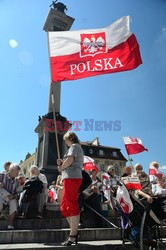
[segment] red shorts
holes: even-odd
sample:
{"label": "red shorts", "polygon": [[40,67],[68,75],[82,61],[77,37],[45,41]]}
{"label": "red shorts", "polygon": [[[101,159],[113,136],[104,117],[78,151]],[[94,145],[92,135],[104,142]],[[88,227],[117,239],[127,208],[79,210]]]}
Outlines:
{"label": "red shorts", "polygon": [[65,217],[76,216],[80,214],[79,203],[78,204],[79,189],[81,185],[82,181],[82,179],[64,179],[63,182],[63,190],[61,202],[61,211],[63,216]]}

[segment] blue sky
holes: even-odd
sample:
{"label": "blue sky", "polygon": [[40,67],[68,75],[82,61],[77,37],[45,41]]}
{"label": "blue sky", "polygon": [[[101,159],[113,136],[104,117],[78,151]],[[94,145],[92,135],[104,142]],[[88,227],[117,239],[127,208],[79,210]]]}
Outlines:
{"label": "blue sky", "polygon": [[[77,133],[81,141],[92,140],[99,136],[101,145],[113,146],[121,148],[123,155],[127,157],[122,138],[124,136],[138,137],[142,140],[144,145],[150,151],[131,156],[134,164],[140,161],[147,172],[150,161],[158,161],[161,167],[166,165],[166,118],[165,114],[166,72],[166,0],[121,0],[117,1],[111,0],[83,0],[66,0],[62,2],[68,6],[68,15],[76,18],[71,30],[104,28],[122,16],[131,15],[131,30],[136,36],[139,43],[143,64],[136,69],[132,71],[87,78],[71,82],[67,81],[62,83],[61,99],[61,114],[72,121],[82,121],[81,131]],[[1,33],[0,46],[0,63],[1,67],[0,86],[1,119],[0,146],[0,169],[2,169],[4,162],[10,160],[16,162],[24,159],[27,152],[33,153],[37,146],[38,138],[34,130],[38,123],[38,116],[46,114],[48,110],[48,102],[50,75],[48,53],[47,37],[43,29],[51,1],[26,0],[0,0],[0,29]],[[121,121],[121,127],[120,131],[85,131],[85,119],[97,121]]]}

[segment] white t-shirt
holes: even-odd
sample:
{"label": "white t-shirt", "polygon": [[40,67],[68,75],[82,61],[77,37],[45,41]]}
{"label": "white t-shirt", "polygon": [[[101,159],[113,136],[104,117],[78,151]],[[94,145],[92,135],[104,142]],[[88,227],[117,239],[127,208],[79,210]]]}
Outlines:
{"label": "white t-shirt", "polygon": [[155,184],[153,185],[152,186],[152,192],[154,196],[160,195],[161,196],[166,196],[166,188],[163,188],[158,185],[160,184]]}

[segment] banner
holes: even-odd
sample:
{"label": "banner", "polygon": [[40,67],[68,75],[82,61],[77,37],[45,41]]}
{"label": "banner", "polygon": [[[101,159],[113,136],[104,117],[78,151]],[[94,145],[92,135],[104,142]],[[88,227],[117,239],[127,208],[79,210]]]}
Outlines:
{"label": "banner", "polygon": [[52,82],[55,82],[69,80],[74,80],[82,78],[104,74],[119,72],[124,71],[131,70],[139,66],[142,62],[140,54],[139,47],[135,35],[131,33],[129,28],[130,16],[120,18],[111,25],[105,28],[101,29],[73,31],[48,32],[50,60]]}

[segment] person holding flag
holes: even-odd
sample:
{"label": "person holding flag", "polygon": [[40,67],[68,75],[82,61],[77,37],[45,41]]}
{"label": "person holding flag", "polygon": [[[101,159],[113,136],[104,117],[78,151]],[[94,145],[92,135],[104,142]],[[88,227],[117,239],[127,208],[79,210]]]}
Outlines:
{"label": "person holding flag", "polygon": [[158,178],[162,178],[163,174],[162,172],[159,172],[159,163],[154,161],[155,162],[151,162],[149,168],[149,172],[150,182],[153,184],[151,185],[156,184],[157,184]]}
{"label": "person holding flag", "polygon": [[119,176],[115,174],[115,167],[113,165],[109,165],[107,169],[107,173],[102,175],[103,181],[104,194],[107,199],[112,210],[114,211],[114,209],[116,206],[116,192],[120,181],[120,177]]}
{"label": "person holding flag", "polygon": [[76,244],[77,246],[78,238],[78,232],[77,234],[80,217],[80,210],[78,201],[79,195],[79,189],[82,183],[82,178],[83,156],[83,151],[80,144],[79,145],[79,140],[77,136],[74,132],[70,131],[71,132],[67,132],[64,136],[65,143],[67,144],[68,148],[68,149],[63,158],[63,160],[61,159],[57,159],[58,169],[58,171],[62,173],[63,188],[61,202],[61,211],[64,217],[66,217],[70,227],[70,234],[66,241],[61,244],[64,246],[71,246],[72,244]]}

